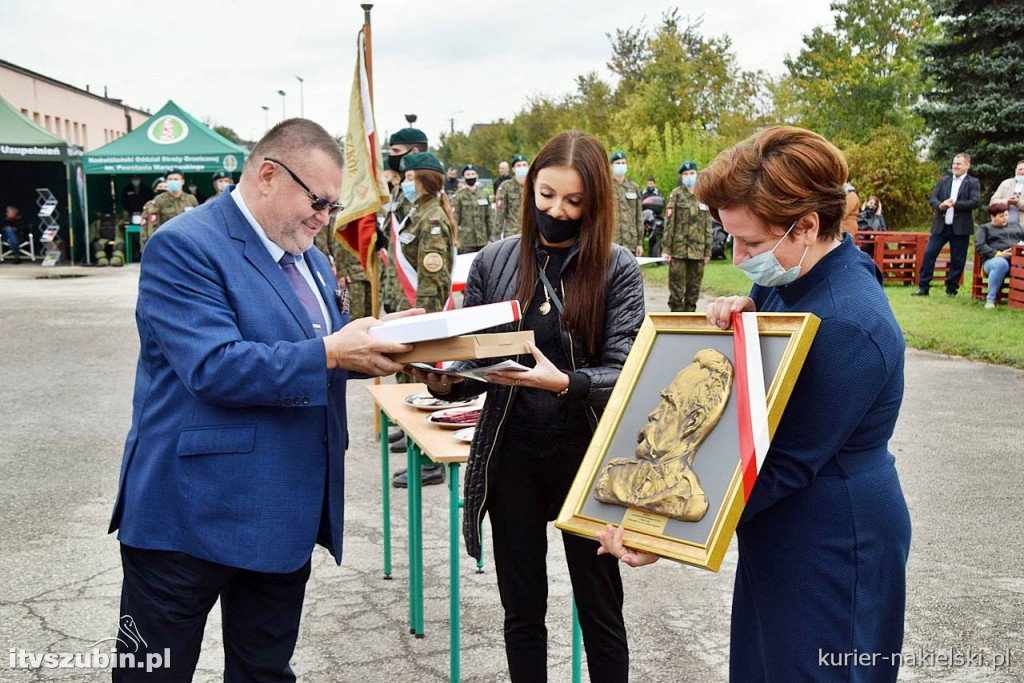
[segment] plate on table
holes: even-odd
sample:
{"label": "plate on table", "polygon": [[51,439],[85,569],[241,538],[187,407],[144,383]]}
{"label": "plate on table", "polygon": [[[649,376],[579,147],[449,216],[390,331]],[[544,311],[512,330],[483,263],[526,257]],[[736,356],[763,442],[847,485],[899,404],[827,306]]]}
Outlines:
{"label": "plate on table", "polygon": [[450,429],[461,429],[469,427],[475,427],[481,413],[482,409],[478,407],[464,407],[460,408],[453,408],[436,411],[427,416],[426,420],[430,423],[443,428]]}
{"label": "plate on table", "polygon": [[457,441],[468,443],[472,443],[475,431],[475,427],[467,427],[454,432],[453,438]]}
{"label": "plate on table", "polygon": [[469,406],[473,404],[477,397],[466,400],[456,401],[447,401],[436,398],[427,392],[419,392],[406,397],[405,401],[409,406],[426,411],[433,411],[445,409]]}

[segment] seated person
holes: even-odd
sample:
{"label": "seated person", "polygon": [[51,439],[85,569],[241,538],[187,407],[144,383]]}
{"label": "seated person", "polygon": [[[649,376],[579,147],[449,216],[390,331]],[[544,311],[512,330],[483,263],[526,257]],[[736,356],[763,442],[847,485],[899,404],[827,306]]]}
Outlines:
{"label": "seated person", "polygon": [[111,213],[102,213],[97,220],[90,225],[91,247],[91,252],[95,266],[104,267],[109,265],[117,267],[123,266],[125,262],[125,242],[123,225],[119,225],[115,215]]}
{"label": "seated person", "polygon": [[25,225],[18,208],[13,205],[8,205],[5,210],[5,215],[0,227],[2,230],[2,239],[10,248],[14,264],[21,264],[21,257],[20,244],[25,240]]}
{"label": "seated person", "polygon": [[1002,287],[1009,272],[1013,244],[1024,241],[1024,230],[1019,223],[1008,223],[1009,213],[1007,203],[997,203],[989,206],[990,222],[978,227],[975,237],[975,248],[982,262],[982,270],[988,278],[988,289],[985,306],[986,310],[995,308],[998,293]]}

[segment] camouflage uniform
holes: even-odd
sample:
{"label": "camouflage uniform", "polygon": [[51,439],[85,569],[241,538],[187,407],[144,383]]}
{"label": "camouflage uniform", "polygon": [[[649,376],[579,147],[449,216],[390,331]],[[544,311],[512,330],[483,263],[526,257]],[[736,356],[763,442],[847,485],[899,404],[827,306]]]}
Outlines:
{"label": "camouflage uniform", "polygon": [[[340,241],[335,239],[332,229],[323,229],[316,237],[314,241],[315,246],[331,260],[335,273],[339,288],[348,288],[350,300],[350,313],[351,319],[371,316],[372,298],[370,282],[358,258],[347,249]],[[344,281],[347,277],[352,281],[345,284]]]}
{"label": "camouflage uniform", "polygon": [[643,227],[640,191],[638,185],[626,178],[620,183],[613,179],[612,183],[615,189],[617,208],[617,229],[614,241],[636,253],[636,247],[643,244]]}
{"label": "camouflage uniform", "polygon": [[483,248],[491,238],[493,221],[489,198],[486,190],[479,186],[462,188],[456,192],[453,201],[453,216],[457,224],[458,231],[459,253],[467,253],[477,251]]}
{"label": "camouflage uniform", "polygon": [[183,192],[179,197],[175,197],[168,192],[164,192],[146,204],[143,210],[143,224],[140,230],[140,250],[144,250],[145,244],[155,231],[165,223],[179,214],[197,207],[198,203],[193,195]]}
{"label": "camouflage uniform", "polygon": [[522,234],[522,207],[523,185],[514,179],[503,182],[496,195],[496,218],[491,240],[496,241],[505,237]]}
{"label": "camouflage uniform", "polygon": [[669,274],[669,309],[674,312],[694,312],[699,297],[705,262],[711,256],[712,230],[710,215],[707,208],[684,186],[674,188],[666,203],[665,222],[662,252],[671,255]]}
{"label": "camouflage uniform", "polygon": [[385,205],[382,228],[384,233],[388,236],[388,265],[382,269],[381,286],[381,303],[387,311],[395,311],[399,294],[401,289],[397,280],[395,266],[395,246],[392,231],[392,222],[391,218],[393,214],[400,225],[410,211],[412,205],[397,185],[394,190],[389,204]]}
{"label": "camouflage uniform", "polygon": [[[420,196],[410,213],[408,224],[400,235],[400,245],[404,256],[417,270],[417,286],[415,307],[425,308],[429,313],[442,310],[450,294],[453,257],[451,227],[438,198],[431,196]],[[396,282],[396,310],[406,310],[413,307],[409,302],[400,284]]]}
{"label": "camouflage uniform", "polygon": [[[122,266],[125,262],[125,240],[124,227],[113,214],[108,214],[90,223],[91,250],[94,266]],[[111,252],[109,258],[106,249],[109,245]]]}

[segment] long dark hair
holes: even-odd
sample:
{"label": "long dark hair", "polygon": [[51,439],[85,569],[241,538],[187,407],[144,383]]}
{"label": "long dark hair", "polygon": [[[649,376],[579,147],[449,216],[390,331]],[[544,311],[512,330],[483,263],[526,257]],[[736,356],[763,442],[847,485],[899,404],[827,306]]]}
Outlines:
{"label": "long dark hair", "polygon": [[607,153],[599,141],[580,131],[570,130],[558,134],[545,144],[530,167],[523,187],[523,220],[516,296],[524,305],[533,299],[539,277],[535,249],[538,239],[534,190],[537,173],[544,168],[555,166],[572,168],[580,174],[583,187],[582,220],[576,266],[571,274],[565,294],[564,309],[561,322],[564,329],[577,334],[591,357],[599,356],[604,339],[605,303],[605,283],[611,254],[615,217],[614,196],[607,164]]}
{"label": "long dark hair", "polygon": [[416,179],[419,180],[426,194],[438,197],[443,211],[450,225],[452,243],[457,244],[457,228],[447,196],[442,190],[445,178],[444,175],[439,172],[427,169],[416,169],[414,172]]}

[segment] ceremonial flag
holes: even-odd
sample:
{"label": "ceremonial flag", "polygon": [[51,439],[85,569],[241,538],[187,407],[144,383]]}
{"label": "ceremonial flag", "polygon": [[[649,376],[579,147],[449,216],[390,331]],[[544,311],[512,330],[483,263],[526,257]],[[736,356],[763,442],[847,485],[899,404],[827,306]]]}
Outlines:
{"label": "ceremonial flag", "polygon": [[342,245],[358,257],[364,269],[373,278],[376,260],[373,256],[376,240],[376,214],[388,196],[383,176],[383,164],[376,136],[376,129],[366,67],[365,40],[364,30],[360,30],[357,40],[357,56],[349,109],[348,128],[343,149],[345,165],[340,199],[345,208],[336,217],[334,225],[335,236]]}

